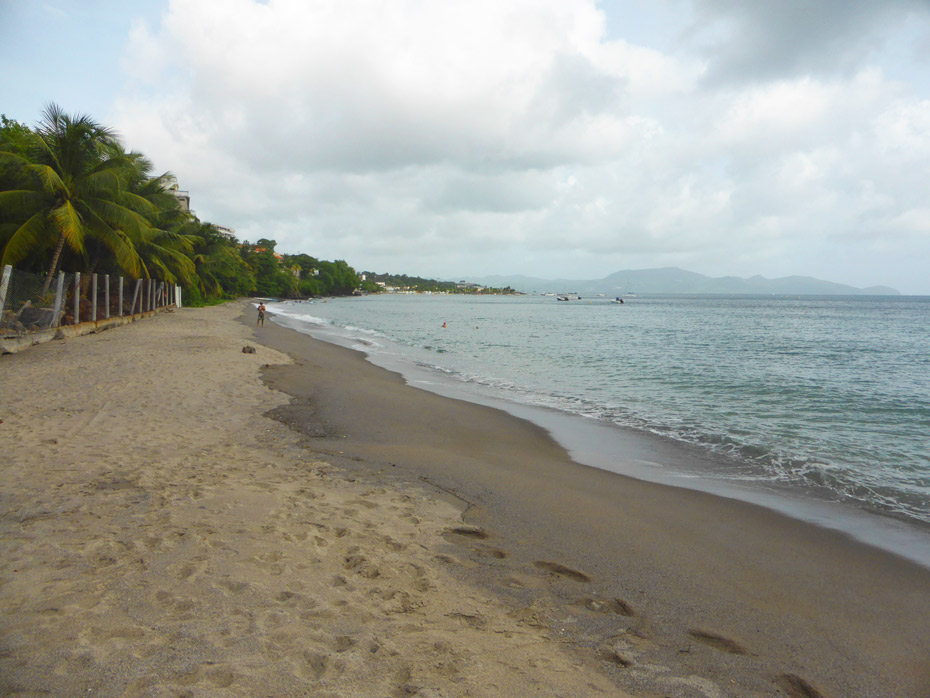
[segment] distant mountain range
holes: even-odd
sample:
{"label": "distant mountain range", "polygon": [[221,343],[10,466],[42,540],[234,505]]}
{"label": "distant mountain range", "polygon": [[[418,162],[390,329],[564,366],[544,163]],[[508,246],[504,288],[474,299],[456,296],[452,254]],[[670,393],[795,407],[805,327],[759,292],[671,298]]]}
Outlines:
{"label": "distant mountain range", "polygon": [[803,276],[792,276],[770,279],[758,275],[748,278],[730,276],[714,278],[674,267],[652,269],[619,271],[601,279],[593,280],[545,279],[519,275],[505,276],[498,275],[467,279],[472,282],[491,287],[510,287],[523,293],[542,292],[574,292],[581,295],[602,293],[609,296],[633,293],[642,294],[735,294],[834,295],[901,295],[896,289],[884,286],[860,288]]}

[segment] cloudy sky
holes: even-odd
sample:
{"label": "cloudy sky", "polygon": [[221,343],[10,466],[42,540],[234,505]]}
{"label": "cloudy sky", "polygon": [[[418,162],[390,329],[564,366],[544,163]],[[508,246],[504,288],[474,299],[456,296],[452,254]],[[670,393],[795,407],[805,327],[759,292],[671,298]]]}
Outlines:
{"label": "cloudy sky", "polygon": [[234,227],[240,239],[274,238],[280,251],[344,259],[357,268],[452,278],[511,272],[544,277],[598,278],[620,269],[676,266],[711,275],[809,275],[859,286],[885,284],[913,294],[930,294],[930,8],[926,0],[162,0],[0,0],[0,112],[32,126],[49,100],[117,128],[127,147],[147,153],[159,169],[175,173],[201,219]]}

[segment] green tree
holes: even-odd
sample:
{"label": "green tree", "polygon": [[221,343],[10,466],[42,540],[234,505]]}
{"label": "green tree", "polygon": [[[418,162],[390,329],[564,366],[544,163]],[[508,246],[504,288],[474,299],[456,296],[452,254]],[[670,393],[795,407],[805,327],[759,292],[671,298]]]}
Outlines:
{"label": "green tree", "polygon": [[297,295],[298,289],[298,279],[292,272],[279,262],[275,255],[276,241],[267,239],[260,239],[252,246],[243,244],[243,257],[255,275],[257,295],[276,297],[292,297]]}
{"label": "green tree", "polygon": [[326,288],[326,293],[334,295],[348,295],[360,287],[360,281],[355,271],[343,259],[332,262],[324,261],[320,263],[320,278]]}
{"label": "green tree", "polygon": [[53,103],[45,109],[34,140],[29,144],[25,156],[9,150],[0,151],[0,163],[12,170],[16,186],[0,192],[0,207],[8,225],[2,228],[2,264],[16,264],[21,260],[51,251],[48,272],[43,289],[46,293],[57,270],[65,246],[77,255],[85,255],[88,239],[92,239],[108,250],[120,268],[132,276],[138,275],[141,263],[130,236],[140,237],[148,224],[144,217],[126,205],[121,186],[120,172],[127,164],[114,133],[84,115],[70,116]]}
{"label": "green tree", "polygon": [[32,145],[37,135],[27,126],[9,118],[4,114],[0,114],[0,150],[5,150],[21,156],[25,156]]}
{"label": "green tree", "polygon": [[182,211],[177,198],[169,192],[175,181],[173,175],[167,172],[159,176],[152,176],[152,162],[141,153],[132,152],[123,154],[125,165],[123,171],[123,190],[119,197],[123,204],[145,218],[148,225],[140,229],[127,231],[140,258],[142,276],[157,278],[190,286],[196,278],[196,267],[192,259],[199,223],[192,214]]}
{"label": "green tree", "polygon": [[247,295],[256,290],[255,275],[240,254],[238,243],[233,239],[225,237],[212,224],[195,221],[191,225],[197,229],[190,231],[195,237],[193,260],[196,267],[196,286],[200,294],[205,298],[234,297]]}

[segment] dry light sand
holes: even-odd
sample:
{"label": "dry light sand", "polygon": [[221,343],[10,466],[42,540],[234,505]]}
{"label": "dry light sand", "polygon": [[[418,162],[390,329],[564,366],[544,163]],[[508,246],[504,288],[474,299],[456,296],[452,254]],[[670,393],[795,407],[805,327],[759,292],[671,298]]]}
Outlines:
{"label": "dry light sand", "polygon": [[0,696],[487,696],[622,696],[688,698],[787,696],[791,698],[930,698],[930,571],[831,533],[740,502],[631,480],[575,464],[542,430],[497,411],[419,391],[348,350],[318,342],[271,324],[256,331],[251,306],[235,303],[208,309],[183,309],[95,335],[38,346],[0,360]]}
{"label": "dry light sand", "polygon": [[[3,460],[0,484],[0,696],[422,696],[623,695],[600,662],[566,650],[542,620],[453,578],[454,552],[462,508],[425,486],[389,486],[347,474],[301,444],[301,437],[262,413],[287,402],[287,397],[264,386],[258,374],[262,365],[289,362],[288,357],[254,343],[249,329],[234,320],[243,308],[234,304],[210,309],[185,309],[92,336],[48,344],[0,359],[0,452]],[[256,354],[241,353],[245,344],[256,345]]]}

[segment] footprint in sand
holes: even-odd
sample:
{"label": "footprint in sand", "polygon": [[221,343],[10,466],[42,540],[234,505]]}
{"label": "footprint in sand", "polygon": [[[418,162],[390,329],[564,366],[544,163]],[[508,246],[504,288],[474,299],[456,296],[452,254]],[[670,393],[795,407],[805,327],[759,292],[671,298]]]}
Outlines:
{"label": "footprint in sand", "polygon": [[219,586],[237,595],[245,592],[250,588],[249,584],[242,582],[238,582],[231,580],[224,580],[219,582]]}
{"label": "footprint in sand", "polygon": [[233,685],[238,678],[235,672],[230,668],[223,666],[216,666],[206,670],[206,679],[217,688],[227,688]]}
{"label": "footprint in sand", "polygon": [[634,664],[633,660],[624,654],[613,648],[606,648],[601,651],[600,655],[603,660],[622,668],[628,668]]}
{"label": "footprint in sand", "polygon": [[301,677],[319,681],[326,674],[330,661],[329,656],[318,652],[310,651],[305,651],[297,662],[297,674]]}
{"label": "footprint in sand", "polygon": [[[480,527],[470,526],[461,526],[445,530],[445,534],[475,540],[487,540],[490,536],[488,532]],[[482,544],[472,546],[472,550],[483,556],[495,559],[504,559],[508,556],[507,552],[498,548]]]}
{"label": "footprint in sand", "polygon": [[698,641],[716,649],[730,654],[739,655],[746,655],[750,654],[740,643],[716,633],[702,630],[689,630],[689,634]]}
{"label": "footprint in sand", "polygon": [[504,559],[508,557],[508,555],[506,551],[486,545],[473,545],[473,550],[487,557],[495,559]]}
{"label": "footprint in sand", "polygon": [[300,599],[300,595],[294,592],[285,590],[276,595],[275,600],[281,603],[285,603],[292,604],[298,602]]}
{"label": "footprint in sand", "polygon": [[777,682],[790,698],[826,698],[826,695],[802,678],[794,674],[783,674],[778,677]]}
{"label": "footprint in sand", "polygon": [[197,569],[193,564],[186,563],[179,568],[177,574],[178,579],[182,581],[186,580],[196,573]]}
{"label": "footprint in sand", "polygon": [[351,649],[357,645],[357,641],[353,638],[349,636],[336,636],[333,641],[333,648],[335,652],[340,653],[346,652],[346,651]]}
{"label": "footprint in sand", "polygon": [[622,616],[631,617],[636,615],[631,605],[625,601],[619,598],[615,598],[608,600],[601,600],[588,597],[584,597],[576,600],[574,604],[596,613],[611,613]]}
{"label": "footprint in sand", "polygon": [[389,549],[393,551],[398,552],[405,550],[408,546],[408,544],[402,543],[387,535],[382,535],[378,537]]}
{"label": "footprint in sand", "polygon": [[381,572],[378,566],[369,560],[366,556],[361,554],[358,547],[353,547],[348,552],[344,559],[343,567],[348,570],[353,570],[356,574],[368,579],[374,579],[380,576]]}
{"label": "footprint in sand", "polygon": [[484,540],[490,536],[485,530],[478,527],[468,526],[460,526],[448,530],[447,532],[453,534],[460,536]]}
{"label": "footprint in sand", "polygon": [[589,576],[581,572],[555,562],[547,561],[535,561],[534,566],[556,576],[564,577],[578,582],[587,583],[591,581]]}
{"label": "footprint in sand", "polygon": [[476,614],[460,612],[454,612],[446,615],[456,620],[466,627],[478,630],[484,629],[488,625],[488,620],[480,614]]}

